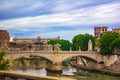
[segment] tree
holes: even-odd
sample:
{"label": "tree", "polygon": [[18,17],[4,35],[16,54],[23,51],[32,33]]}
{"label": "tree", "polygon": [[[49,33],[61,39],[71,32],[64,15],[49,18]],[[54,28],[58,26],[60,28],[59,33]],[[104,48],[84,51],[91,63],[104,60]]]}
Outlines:
{"label": "tree", "polygon": [[87,34],[81,34],[74,36],[73,40],[72,41],[73,45],[72,43],[72,49],[75,50],[79,50],[79,48],[83,51],[87,51],[88,49],[88,41],[91,39],[93,46],[93,50],[94,48],[94,41],[95,43],[94,38],[92,35],[85,33]]}
{"label": "tree", "polygon": [[53,51],[54,49],[54,45],[58,43],[58,40],[51,40],[47,43],[50,44],[53,46]]}
{"label": "tree", "polygon": [[16,43],[14,42],[10,42],[9,45],[12,46],[16,46]]}
{"label": "tree", "polygon": [[99,45],[100,49],[100,53],[104,55],[106,55],[109,54],[107,55],[112,54],[113,50],[114,50],[112,46],[111,48],[111,44],[117,37],[118,39],[119,34],[118,36],[118,33],[112,32],[108,32],[106,33],[100,37],[100,44],[99,42],[100,46]]}
{"label": "tree", "polygon": [[69,42],[71,41],[65,40],[62,39],[61,41],[60,39],[58,43],[62,46],[61,47],[60,46],[61,50],[66,51],[70,50],[70,48],[72,44]]}
{"label": "tree", "polygon": [[115,51],[120,50],[120,37],[117,38],[113,41],[112,41],[111,45],[110,45],[113,50]]}
{"label": "tree", "polygon": [[29,45],[28,46],[29,50],[31,50],[32,46],[31,44]]}
{"label": "tree", "polygon": [[72,60],[68,59],[62,62],[63,67],[64,66],[69,66],[71,62],[71,61]]}
{"label": "tree", "polygon": [[62,40],[64,39],[60,40],[52,40],[47,43],[53,45],[53,51],[54,49],[54,45],[58,43],[61,45],[60,49],[65,51],[66,50],[70,50],[71,45],[70,41],[66,40]]}
{"label": "tree", "polygon": [[37,45],[37,51],[38,49],[39,44],[40,46],[44,44],[43,42],[36,42],[33,44]]}
{"label": "tree", "polygon": [[9,60],[5,60],[4,58],[5,52],[0,52],[0,70],[6,70],[8,68],[9,64]]}

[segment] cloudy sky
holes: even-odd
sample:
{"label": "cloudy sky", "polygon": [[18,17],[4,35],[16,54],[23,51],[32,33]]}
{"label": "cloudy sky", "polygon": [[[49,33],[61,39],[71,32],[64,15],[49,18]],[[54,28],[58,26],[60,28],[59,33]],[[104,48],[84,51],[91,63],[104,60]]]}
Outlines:
{"label": "cloudy sky", "polygon": [[113,28],[120,26],[120,0],[0,0],[0,29],[7,30],[9,31],[11,38],[16,37],[24,38],[25,37],[35,37],[40,36],[43,38],[51,38],[59,36],[63,39],[72,40],[73,36],[80,34],[88,33],[93,35],[94,33],[94,26],[108,26],[110,29]]}

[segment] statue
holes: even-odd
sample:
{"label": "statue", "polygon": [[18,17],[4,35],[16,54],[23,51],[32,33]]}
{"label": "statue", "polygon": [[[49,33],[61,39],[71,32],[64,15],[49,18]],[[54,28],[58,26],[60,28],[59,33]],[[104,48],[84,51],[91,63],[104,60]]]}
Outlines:
{"label": "statue", "polygon": [[57,44],[54,45],[54,51],[60,51],[60,47],[61,45],[57,43]]}
{"label": "statue", "polygon": [[92,46],[92,41],[90,39],[88,42],[88,51],[93,51]]}

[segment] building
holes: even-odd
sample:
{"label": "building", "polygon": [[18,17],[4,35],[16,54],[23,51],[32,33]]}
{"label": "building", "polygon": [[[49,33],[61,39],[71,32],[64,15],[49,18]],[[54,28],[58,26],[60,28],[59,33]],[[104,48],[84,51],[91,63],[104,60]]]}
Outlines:
{"label": "building", "polygon": [[49,38],[42,38],[39,36],[36,38],[14,38],[13,41],[14,42],[17,44],[20,43],[27,43],[28,45],[28,43],[32,44],[36,42],[43,42],[41,43],[46,44],[51,40],[59,40],[60,38],[61,37]]}
{"label": "building", "polygon": [[120,36],[120,27],[118,27],[113,29],[112,28],[112,32],[116,32],[119,33]]}
{"label": "building", "polygon": [[108,31],[108,27],[94,27],[94,34],[95,38],[97,36],[99,36],[107,32]]}
{"label": "building", "polygon": [[[15,43],[19,46],[21,47],[19,48],[23,48],[20,50],[29,50],[29,49],[31,45],[31,49],[34,50],[38,50],[36,51],[41,50],[48,50],[49,45],[47,43],[51,40],[60,40],[60,37],[50,38],[42,38],[39,36],[36,38],[14,38],[13,41]],[[34,44],[37,43],[38,42],[38,44]],[[42,45],[39,44],[43,43],[42,44]]]}
{"label": "building", "polygon": [[5,30],[0,30],[0,50],[2,50],[7,49],[9,45],[10,39],[9,33]]}
{"label": "building", "polygon": [[100,38],[100,36],[107,32],[108,31],[108,27],[94,27],[94,31],[95,41],[95,46],[97,47],[95,47],[98,51],[98,46]]}

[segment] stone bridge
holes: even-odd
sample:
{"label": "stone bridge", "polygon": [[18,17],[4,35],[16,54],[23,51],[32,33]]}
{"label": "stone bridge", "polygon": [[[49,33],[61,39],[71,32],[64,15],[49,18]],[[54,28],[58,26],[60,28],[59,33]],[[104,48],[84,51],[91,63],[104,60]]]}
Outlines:
{"label": "stone bridge", "polygon": [[13,60],[16,59],[23,57],[35,56],[39,56],[44,58],[50,61],[48,68],[52,70],[61,70],[61,65],[62,61],[63,61],[70,58],[79,56],[82,57],[87,58],[91,60],[96,62],[98,64],[102,62],[103,64],[104,62],[104,66],[108,66],[115,62],[117,58],[117,56],[113,55],[115,56],[103,56],[98,53],[96,53],[93,51],[6,51],[7,53],[5,57],[7,59]]}
{"label": "stone bridge", "polygon": [[61,62],[69,58],[75,57],[76,56],[80,56],[89,58],[97,62],[99,62],[103,59],[100,59],[103,57],[99,54],[95,54],[95,52],[91,51],[9,51],[8,54],[6,54],[5,58],[8,59],[12,60],[21,58],[22,57],[37,56],[39,56],[44,58],[54,63],[59,62]]}

